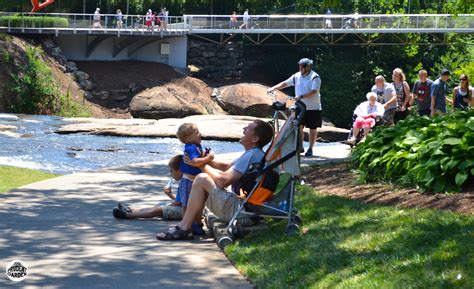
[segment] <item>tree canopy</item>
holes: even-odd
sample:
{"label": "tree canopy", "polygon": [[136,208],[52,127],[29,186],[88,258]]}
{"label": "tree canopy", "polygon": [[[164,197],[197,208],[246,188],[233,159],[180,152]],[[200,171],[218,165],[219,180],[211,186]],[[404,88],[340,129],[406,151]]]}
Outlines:
{"label": "tree canopy", "polygon": [[[357,12],[363,14],[426,13],[473,13],[474,9],[471,0],[371,0],[367,1],[355,0],[325,0],[321,1],[307,0],[230,0],[223,1],[207,0],[170,0],[166,1],[138,0],[84,0],[80,1],[64,0],[56,0],[55,4],[46,8],[45,12],[62,12],[81,13],[85,9],[86,13],[93,13],[96,7],[100,7],[102,11],[111,13],[118,8],[125,12],[129,3],[129,13],[134,14],[144,13],[149,8],[155,10],[166,6],[172,15],[193,14],[230,14],[234,11],[241,12],[248,8],[252,14],[289,14],[293,13],[308,14],[324,14],[328,7],[334,13],[340,14]],[[12,0],[0,0],[0,11],[31,11],[31,2],[27,0],[16,1]]]}

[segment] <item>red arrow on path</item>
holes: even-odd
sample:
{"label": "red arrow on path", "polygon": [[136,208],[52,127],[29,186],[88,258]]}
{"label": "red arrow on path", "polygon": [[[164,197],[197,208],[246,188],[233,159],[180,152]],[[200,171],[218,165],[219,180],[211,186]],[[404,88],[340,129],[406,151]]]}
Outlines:
{"label": "red arrow on path", "polygon": [[33,10],[32,8],[31,13],[37,12],[38,11],[55,2],[55,0],[47,0],[44,2],[40,4],[39,1],[41,0],[31,0],[32,6],[33,4]]}

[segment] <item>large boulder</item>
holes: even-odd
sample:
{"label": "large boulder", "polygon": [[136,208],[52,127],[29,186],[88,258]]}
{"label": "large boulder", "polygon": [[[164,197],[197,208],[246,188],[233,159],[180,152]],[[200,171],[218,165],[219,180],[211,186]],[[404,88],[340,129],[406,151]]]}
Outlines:
{"label": "large boulder", "polygon": [[76,81],[80,81],[87,80],[89,79],[89,75],[85,72],[77,70],[78,71],[74,71],[73,74]]}
{"label": "large boulder", "polygon": [[169,118],[180,118],[192,115],[225,114],[224,110],[214,101],[211,98],[211,89],[203,81],[190,77],[182,77],[162,85],[147,89],[134,96],[130,104],[130,111],[133,117],[142,118],[158,119]]}
{"label": "large boulder", "polygon": [[[274,111],[271,106],[273,101],[272,97],[267,94],[267,87],[259,84],[251,83],[243,83],[239,84],[224,86],[219,88],[220,97],[224,103],[229,113],[236,115],[245,115],[259,117],[271,117]],[[275,95],[278,100],[286,100],[287,95],[279,91],[275,91]],[[286,104],[291,105],[290,101]]]}

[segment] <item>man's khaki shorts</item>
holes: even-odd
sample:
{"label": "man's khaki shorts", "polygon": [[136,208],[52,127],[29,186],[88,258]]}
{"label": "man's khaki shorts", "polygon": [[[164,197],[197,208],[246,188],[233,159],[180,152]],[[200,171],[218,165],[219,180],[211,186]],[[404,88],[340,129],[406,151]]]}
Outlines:
{"label": "man's khaki shorts", "polygon": [[162,206],[163,215],[163,219],[166,220],[181,220],[182,218],[182,208],[179,206],[174,206],[169,205],[165,206]]}
{"label": "man's khaki shorts", "polygon": [[213,212],[216,216],[222,219],[226,222],[229,222],[233,216],[237,211],[242,201],[239,197],[232,192],[226,191],[226,190],[218,188],[213,191],[209,193],[206,203],[206,205],[212,213]]}

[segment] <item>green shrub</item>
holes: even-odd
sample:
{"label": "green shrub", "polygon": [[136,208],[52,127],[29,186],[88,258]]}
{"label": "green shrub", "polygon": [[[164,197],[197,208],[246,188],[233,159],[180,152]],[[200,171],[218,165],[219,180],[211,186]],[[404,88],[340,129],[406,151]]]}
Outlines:
{"label": "green shrub", "polygon": [[411,117],[390,128],[382,128],[377,130],[367,138],[366,142],[356,147],[352,155],[353,162],[362,173],[363,181],[386,180],[417,186],[423,191],[444,192],[458,192],[465,185],[474,179],[474,110],[468,111],[457,111],[451,114],[431,119],[427,117]]}
{"label": "green shrub", "polygon": [[14,15],[12,16],[0,16],[0,26],[21,27],[37,28],[54,27],[62,28],[69,27],[69,22],[67,18],[59,17],[37,16],[26,16]]}
{"label": "green shrub", "polygon": [[11,93],[16,96],[11,106],[12,112],[32,114],[50,114],[54,111],[58,111],[59,104],[55,96],[57,93],[57,89],[54,85],[54,81],[49,69],[42,60],[40,50],[36,48],[26,47],[26,55],[27,63],[26,67],[19,67],[20,73],[11,75],[13,81],[10,84]]}
{"label": "green shrub", "polygon": [[39,114],[52,114],[70,117],[77,116],[90,116],[91,114],[86,107],[74,101],[69,95],[69,91],[62,93],[56,84],[50,69],[44,61],[41,55],[41,50],[37,48],[27,47],[26,50],[27,66],[23,67],[18,67],[19,73],[11,75],[12,80],[8,88],[15,97],[10,108],[12,112],[16,113]]}

